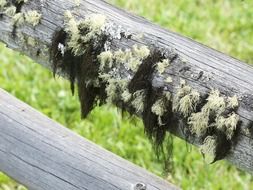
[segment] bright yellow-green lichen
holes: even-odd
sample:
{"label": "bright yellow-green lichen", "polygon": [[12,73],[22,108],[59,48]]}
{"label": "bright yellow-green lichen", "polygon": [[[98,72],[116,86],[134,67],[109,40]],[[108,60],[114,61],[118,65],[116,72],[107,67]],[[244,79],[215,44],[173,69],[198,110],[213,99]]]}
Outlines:
{"label": "bright yellow-green lichen", "polygon": [[162,60],[162,61],[157,63],[157,70],[160,75],[162,75],[165,71],[165,70],[170,64],[168,59],[166,59]]}
{"label": "bright yellow-green lichen", "polygon": [[211,164],[209,163],[213,163],[216,156],[217,139],[215,136],[207,136],[204,141],[202,145],[200,147],[200,151],[204,156],[204,160],[205,158],[206,163]]}
{"label": "bright yellow-green lichen", "polygon": [[[68,44],[68,46],[76,56],[83,54],[85,50],[84,44],[88,44],[92,41],[95,42],[99,36],[101,36],[104,26],[105,28],[106,20],[106,16],[99,14],[92,14],[88,16],[83,20],[78,21],[77,22],[70,11],[66,11],[65,14],[65,31],[69,34],[70,38]],[[80,32],[84,30],[88,32],[84,34]]]}
{"label": "bright yellow-green lichen", "polygon": [[34,27],[38,25],[41,19],[42,15],[35,10],[30,10],[32,11],[28,11],[26,14],[25,12],[24,18],[25,16],[25,21],[29,24],[30,24]]}
{"label": "bright yellow-green lichen", "polygon": [[190,86],[183,84],[182,85],[178,90],[173,104],[173,110],[178,112],[182,114],[184,117],[188,117],[191,113],[195,112],[197,106],[200,100],[200,95],[197,91],[192,89]]}

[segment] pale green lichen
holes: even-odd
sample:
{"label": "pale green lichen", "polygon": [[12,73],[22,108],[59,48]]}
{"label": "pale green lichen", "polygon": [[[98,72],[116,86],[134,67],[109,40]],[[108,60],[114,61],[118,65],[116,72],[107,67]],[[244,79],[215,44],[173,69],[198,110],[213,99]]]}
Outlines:
{"label": "pale green lichen", "polygon": [[179,88],[176,94],[175,99],[173,105],[173,110],[178,112],[182,114],[184,117],[188,117],[191,113],[195,112],[197,106],[200,100],[200,95],[197,91],[192,89],[190,86],[186,85],[183,83]]}
{"label": "pale green lichen", "polygon": [[160,126],[163,125],[161,117],[168,111],[167,109],[168,103],[171,99],[171,93],[169,92],[164,92],[162,97],[157,100],[152,106],[151,109],[152,113],[153,113],[158,116],[158,123]]}
{"label": "pale green lichen", "polygon": [[110,51],[105,51],[101,53],[98,57],[100,64],[100,68],[101,72],[104,68],[111,68],[113,65],[113,53]]}
{"label": "pale green lichen", "polygon": [[166,68],[170,65],[170,63],[168,59],[166,59],[162,60],[162,61],[157,63],[157,67],[156,68],[159,74],[161,75],[165,72]]}
{"label": "pale green lichen", "polygon": [[132,95],[127,88],[126,91],[125,89],[121,96],[123,101],[126,103],[130,101],[132,96]]}
{"label": "pale green lichen", "polygon": [[108,84],[107,85],[105,91],[106,89],[107,96],[107,100],[106,98],[107,103],[112,104],[117,100],[119,100],[119,95],[123,93],[127,87],[127,83],[128,81],[124,79],[115,79],[113,78],[109,75],[105,75],[103,76],[107,78],[106,80]]}
{"label": "pale green lichen", "polygon": [[[233,136],[239,121],[239,116],[233,112],[229,114],[227,118],[226,118],[222,115],[230,105],[231,101],[226,102],[225,98],[221,96],[220,97],[220,92],[217,90],[212,90],[209,95],[207,99],[207,103],[202,107],[201,112],[196,113],[192,113],[190,117],[188,119],[188,124],[190,125],[190,129],[193,134],[195,134],[199,137],[206,133],[207,129],[210,127],[215,127],[225,133],[227,137],[227,139],[232,139]],[[209,123],[211,117],[215,119],[215,123]],[[233,104],[233,108],[234,106],[236,104]]]}
{"label": "pale green lichen", "polygon": [[216,155],[217,139],[215,136],[207,136],[204,141],[202,145],[200,147],[200,151],[203,155],[206,162],[206,163],[210,164],[214,162]]}
{"label": "pale green lichen", "polygon": [[216,120],[216,126],[219,130],[223,131],[226,135],[227,139],[231,140],[234,135],[236,129],[239,121],[239,115],[238,115],[234,113],[231,114],[226,118],[222,116],[219,116]]}
{"label": "pale green lichen", "polygon": [[220,115],[221,113],[225,111],[226,107],[226,103],[224,97],[220,96],[220,92],[217,90],[212,90],[210,93],[208,98],[207,99],[207,104],[203,107],[202,111],[209,115],[210,112],[212,112],[216,114],[216,115]]}
{"label": "pale green lichen", "polygon": [[5,0],[0,0],[0,9],[4,8],[7,4],[7,1]]}
{"label": "pale green lichen", "polygon": [[133,101],[131,103],[132,105],[135,109],[137,113],[142,113],[144,111],[144,107],[145,91],[143,90],[140,90],[136,91],[133,95]]}
{"label": "pale green lichen", "polygon": [[202,112],[197,112],[199,113],[192,113],[188,120],[188,124],[190,125],[190,129],[192,133],[197,135],[197,137],[199,137],[206,133],[207,130],[209,126],[209,117],[206,113]]}
{"label": "pale green lichen", "polygon": [[[92,14],[87,16],[84,20],[76,21],[76,20],[70,11],[66,11],[64,15],[65,15],[65,30],[68,34],[70,38],[68,42],[68,48],[72,50],[73,54],[77,56],[81,55],[85,52],[87,44],[90,44],[92,40],[94,44],[95,43],[102,33],[106,23],[106,17],[105,15],[97,14]],[[82,30],[87,32],[85,34],[81,34]]]}
{"label": "pale green lichen", "polygon": [[168,77],[164,80],[165,82],[170,84],[171,83],[173,82],[172,76],[171,78],[170,76]]}
{"label": "pale green lichen", "polygon": [[234,109],[238,107],[239,105],[238,98],[235,94],[235,96],[231,97],[228,98],[228,108],[230,108]]}
{"label": "pale green lichen", "polygon": [[76,6],[80,6],[80,0],[74,0],[74,2]]}
{"label": "pale green lichen", "polygon": [[114,52],[110,51],[105,51],[101,53],[98,57],[98,58],[100,62],[100,69],[102,72],[105,68],[105,67],[110,69],[113,65],[114,62],[116,67],[123,65],[131,70],[131,71],[136,72],[141,64],[142,64],[142,61],[149,56],[150,52],[146,46],[142,46],[138,47],[139,46],[135,45],[131,48],[133,49],[127,49],[124,51],[123,51],[120,49]]}
{"label": "pale green lichen", "polygon": [[13,16],[12,20],[13,18],[13,24],[16,26],[20,26],[24,24],[25,22],[25,18],[23,13],[17,13]]}
{"label": "pale green lichen", "polygon": [[28,36],[27,39],[27,45],[32,46],[30,47],[35,47],[36,45],[36,40],[32,37]]}
{"label": "pale green lichen", "polygon": [[14,6],[10,6],[6,8],[4,12],[7,16],[12,17],[16,14],[16,7]]}
{"label": "pale green lichen", "polygon": [[31,10],[29,11],[24,14],[25,20],[28,24],[30,24],[34,27],[38,25],[40,22],[42,15],[35,10]]}

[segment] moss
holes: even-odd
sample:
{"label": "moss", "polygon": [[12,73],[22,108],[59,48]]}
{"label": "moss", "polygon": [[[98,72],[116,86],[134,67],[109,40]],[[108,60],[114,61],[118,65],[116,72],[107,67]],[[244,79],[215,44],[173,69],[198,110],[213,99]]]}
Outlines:
{"label": "moss", "polygon": [[170,64],[168,59],[166,59],[162,60],[162,61],[157,63],[157,70],[160,75],[162,75],[165,71],[165,70]]}
{"label": "moss", "polygon": [[30,47],[35,47],[36,45],[36,40],[32,37],[28,36],[27,39],[27,45],[32,46]]}
{"label": "moss", "polygon": [[35,10],[31,10],[31,11],[26,12],[24,16],[25,17],[25,21],[29,24],[30,24],[34,27],[38,25],[40,22],[42,15]]}
{"label": "moss", "polygon": [[214,162],[216,157],[217,138],[214,136],[207,136],[204,141],[202,145],[200,147],[200,151],[203,155],[206,162],[206,163],[210,164]]}

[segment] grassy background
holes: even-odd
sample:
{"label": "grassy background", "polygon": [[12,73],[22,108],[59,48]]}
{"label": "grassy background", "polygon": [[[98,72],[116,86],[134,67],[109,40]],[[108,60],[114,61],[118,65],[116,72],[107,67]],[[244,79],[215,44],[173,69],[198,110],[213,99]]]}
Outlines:
{"label": "grassy background", "polygon": [[[2,45],[0,45],[0,87],[8,91],[15,96],[59,122],[87,138],[113,152],[145,168],[158,175],[162,175],[162,164],[157,161],[154,155],[150,145],[143,133],[143,127],[141,121],[135,118],[126,117],[122,118],[119,112],[116,108],[106,106],[94,109],[88,118],[82,121],[80,119],[80,112],[78,100],[76,96],[71,96],[68,83],[60,78],[55,80],[50,72],[43,68],[26,57],[7,49]],[[173,31],[181,33],[207,45],[245,61],[249,63],[253,63],[253,15],[252,9],[253,5],[253,0],[223,0],[141,0],[108,0],[112,3],[140,15]],[[187,148],[185,142],[175,138],[174,151],[174,156],[175,170],[174,174],[169,176],[168,180],[185,189],[232,189],[245,190],[250,189],[253,185],[253,180],[251,176],[222,161],[212,165],[206,165],[200,155],[197,149],[193,147]],[[24,189],[22,186],[18,185],[5,175],[0,173],[0,190]]]}

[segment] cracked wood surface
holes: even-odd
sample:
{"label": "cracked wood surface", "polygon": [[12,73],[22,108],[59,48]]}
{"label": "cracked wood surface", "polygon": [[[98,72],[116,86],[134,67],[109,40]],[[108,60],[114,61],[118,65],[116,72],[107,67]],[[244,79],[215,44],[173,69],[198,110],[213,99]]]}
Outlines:
{"label": "cracked wood surface", "polygon": [[[40,24],[34,28],[28,25],[24,25],[16,29],[17,34],[21,34],[26,36],[30,36],[37,40],[37,47],[30,47],[23,43],[17,38],[13,38],[12,33],[13,28],[11,19],[5,16],[0,18],[0,41],[4,42],[8,47],[21,52],[31,57],[39,63],[51,69],[52,60],[50,60],[49,51],[52,45],[52,40],[55,32],[63,27],[63,15],[66,10],[72,10],[76,17],[82,18],[91,13],[100,13],[105,15],[115,24],[128,31],[134,36],[142,34],[143,38],[141,39],[136,38],[130,39],[126,42],[115,44],[115,49],[124,48],[129,48],[133,44],[144,44],[148,46],[153,45],[160,48],[167,49],[172,49],[182,58],[186,60],[185,66],[176,60],[172,66],[167,70],[163,77],[173,76],[175,79],[172,85],[165,84],[163,78],[159,76],[154,76],[152,83],[154,87],[166,87],[172,94],[176,93],[177,87],[180,79],[184,79],[189,85],[203,94],[207,94],[212,89],[219,89],[222,95],[229,96],[237,95],[239,99],[240,103],[237,113],[240,117],[241,123],[236,145],[232,146],[231,153],[225,158],[240,168],[253,174],[253,142],[252,138],[253,126],[253,67],[198,43],[192,40],[175,33],[171,32],[149,22],[142,18],[133,15],[112,6],[104,1],[96,0],[85,0],[81,1],[81,5],[77,6],[69,0],[44,0],[38,1],[32,0],[22,6],[21,11],[33,9],[38,10],[42,15],[42,19]],[[176,127],[171,131],[175,134],[183,138],[184,136],[180,128]],[[194,137],[189,137],[188,141],[194,144],[199,144],[199,140]],[[180,118],[177,118],[179,124],[186,125]]]}
{"label": "cracked wood surface", "polygon": [[6,173],[26,186],[31,190],[76,190],[80,189],[95,190],[134,190],[135,184],[140,183],[146,184],[148,190],[172,190],[177,188],[158,177],[98,146],[57,123],[0,89],[0,170]]}

